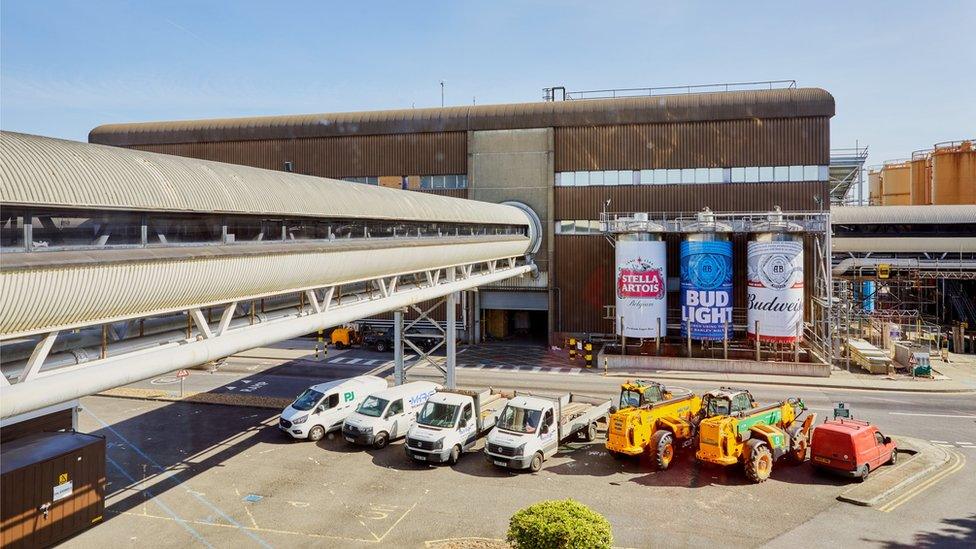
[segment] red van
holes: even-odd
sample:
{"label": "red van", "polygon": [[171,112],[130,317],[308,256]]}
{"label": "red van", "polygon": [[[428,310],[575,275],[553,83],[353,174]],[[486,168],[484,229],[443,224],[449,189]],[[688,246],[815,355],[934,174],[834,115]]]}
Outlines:
{"label": "red van", "polygon": [[836,472],[863,480],[867,478],[870,472],[887,463],[894,464],[897,459],[897,446],[891,438],[883,435],[876,426],[864,421],[849,419],[836,419],[826,421],[814,429],[811,444],[811,463],[817,468]]}

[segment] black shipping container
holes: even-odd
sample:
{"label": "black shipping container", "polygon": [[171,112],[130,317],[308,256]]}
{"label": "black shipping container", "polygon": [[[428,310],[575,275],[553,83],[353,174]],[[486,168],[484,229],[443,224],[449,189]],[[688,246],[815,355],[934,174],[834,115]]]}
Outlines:
{"label": "black shipping container", "polygon": [[101,521],[104,509],[106,455],[104,438],[75,432],[58,432],[33,434],[4,444],[0,452],[0,481],[2,526],[0,530],[0,544],[4,548],[27,548],[52,546]]}

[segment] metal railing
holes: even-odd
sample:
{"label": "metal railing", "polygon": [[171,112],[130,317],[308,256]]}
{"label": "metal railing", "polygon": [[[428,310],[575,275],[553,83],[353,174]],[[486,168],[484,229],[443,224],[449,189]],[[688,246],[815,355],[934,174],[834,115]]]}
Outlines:
{"label": "metal railing", "polygon": [[686,85],[634,88],[618,88],[591,90],[567,91],[565,87],[557,86],[543,89],[545,101],[555,101],[557,90],[562,94],[562,100],[575,100],[602,99],[664,95],[717,92],[760,90],[765,89],[795,89],[797,85],[796,80],[767,80],[760,81]]}
{"label": "metal railing", "polygon": [[[794,232],[806,232],[823,233],[829,229],[829,212],[766,212],[732,212],[728,213],[706,212],[707,219],[721,225],[725,232],[738,233],[754,232],[759,227],[770,228],[771,225],[782,225],[782,229]],[[601,212],[600,216],[601,230],[606,233],[630,232],[663,228],[665,232],[687,232],[706,221],[702,217],[703,212]]]}

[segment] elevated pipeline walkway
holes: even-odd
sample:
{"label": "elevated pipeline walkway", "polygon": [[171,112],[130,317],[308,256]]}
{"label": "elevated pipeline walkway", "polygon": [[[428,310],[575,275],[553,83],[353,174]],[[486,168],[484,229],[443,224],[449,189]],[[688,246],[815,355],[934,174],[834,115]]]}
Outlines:
{"label": "elevated pipeline walkway", "polygon": [[[4,371],[0,379],[0,417],[7,418],[182,368],[196,366],[253,348],[393,310],[402,328],[403,309],[429,300],[446,299],[449,312],[443,336],[450,355],[454,345],[454,306],[456,293],[516,276],[534,275],[533,252],[538,249],[541,228],[538,219],[526,206],[491,204],[207,161],[3,132],[0,136],[0,226],[3,230],[0,270],[0,346]],[[401,341],[397,371],[403,373]]]}

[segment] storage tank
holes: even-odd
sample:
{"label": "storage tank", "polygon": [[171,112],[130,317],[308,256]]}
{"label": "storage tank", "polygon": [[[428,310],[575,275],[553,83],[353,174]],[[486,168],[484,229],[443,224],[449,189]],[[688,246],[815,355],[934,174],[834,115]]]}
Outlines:
{"label": "storage tank", "polygon": [[880,169],[873,169],[868,171],[869,193],[869,205],[882,205],[883,189],[882,173]]}
{"label": "storage tank", "polygon": [[964,141],[942,144],[937,144],[931,158],[932,166],[933,198],[934,204],[976,204],[976,151],[973,146],[973,141]]}
{"label": "storage tank", "polygon": [[667,263],[666,244],[663,239],[664,226],[648,220],[647,214],[636,214],[630,219],[617,219],[609,229],[615,233],[615,293],[617,333],[627,337],[652,338],[665,336],[667,329]]}
{"label": "storage tank", "polygon": [[911,194],[911,205],[928,205],[932,204],[932,193],[931,164],[930,151],[919,151],[914,153],[910,164]]}
{"label": "storage tank", "polygon": [[697,221],[686,228],[687,232],[680,245],[680,274],[681,336],[686,339],[690,328],[691,338],[697,340],[719,341],[732,337],[732,244],[729,237],[731,225],[716,222],[712,211],[707,208],[698,214]]}
{"label": "storage tank", "polygon": [[793,343],[802,340],[802,331],[804,295],[804,286],[802,226],[784,220],[778,206],[768,217],[766,222],[757,224],[747,247],[748,284],[747,301],[747,331],[750,339],[758,338],[764,342]]}
{"label": "storage tank", "polygon": [[882,198],[882,205],[911,205],[911,175],[910,162],[906,161],[894,161],[883,166],[882,171],[883,191]]}

